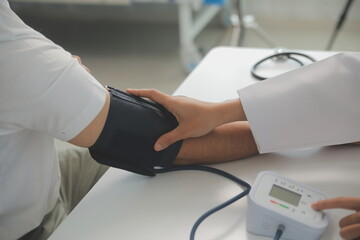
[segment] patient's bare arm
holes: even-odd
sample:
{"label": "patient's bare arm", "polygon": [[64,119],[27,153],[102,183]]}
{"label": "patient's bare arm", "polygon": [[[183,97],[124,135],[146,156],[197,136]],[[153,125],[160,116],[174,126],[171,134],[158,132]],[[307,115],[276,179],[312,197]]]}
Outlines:
{"label": "patient's bare arm", "polygon": [[209,163],[215,163],[234,160],[258,154],[259,153],[248,122],[246,121],[239,121],[226,124],[218,127],[208,134],[202,137],[185,139],[181,149],[174,163],[177,165],[198,164]]}
{"label": "patient's bare arm", "polygon": [[106,98],[105,103],[102,109],[99,113],[93,120],[85,129],[72,139],[68,141],[68,142],[81,147],[89,147],[93,145],[96,141],[100,135],[101,132],[105,124],[107,117],[109,109],[110,103],[110,96],[108,92],[106,94]]}
{"label": "patient's bare arm", "polygon": [[[208,134],[204,136],[196,138],[185,139],[179,153],[176,158],[174,164],[177,165],[200,164],[205,163],[215,163],[234,160],[258,154],[257,146],[255,142],[248,121],[239,121],[226,124],[216,128]],[[82,147],[89,147],[96,141],[105,123],[109,107],[109,95],[107,94],[106,102],[102,110],[99,114],[88,127],[84,129],[81,133],[69,142]]]}

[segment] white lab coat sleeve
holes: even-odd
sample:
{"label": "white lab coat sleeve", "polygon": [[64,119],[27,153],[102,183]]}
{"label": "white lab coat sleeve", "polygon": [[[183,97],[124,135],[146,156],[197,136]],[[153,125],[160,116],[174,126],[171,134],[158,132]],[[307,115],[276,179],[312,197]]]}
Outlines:
{"label": "white lab coat sleeve", "polygon": [[360,141],[360,54],[354,53],[341,53],[329,58],[250,86],[239,90],[238,93],[257,145],[259,152],[262,153],[302,148],[333,145]]}

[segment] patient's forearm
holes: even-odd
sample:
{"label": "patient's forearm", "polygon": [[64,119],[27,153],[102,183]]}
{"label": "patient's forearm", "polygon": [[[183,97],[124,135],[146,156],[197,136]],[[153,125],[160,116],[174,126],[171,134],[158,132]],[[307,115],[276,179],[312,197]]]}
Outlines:
{"label": "patient's forearm", "polygon": [[208,134],[198,138],[193,138],[185,140],[179,153],[174,163],[176,165],[198,164],[209,163],[215,163],[234,160],[257,154],[258,152],[250,127],[247,121],[239,121],[220,126]]}

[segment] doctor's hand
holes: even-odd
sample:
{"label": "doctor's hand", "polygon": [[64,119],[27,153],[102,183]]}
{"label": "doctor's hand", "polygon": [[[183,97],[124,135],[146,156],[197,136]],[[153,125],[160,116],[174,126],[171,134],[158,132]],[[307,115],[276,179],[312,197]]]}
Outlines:
{"label": "doctor's hand", "polygon": [[182,96],[170,96],[159,91],[152,89],[137,90],[135,89],[127,89],[128,92],[134,95],[147,98],[162,105],[178,119],[179,126],[173,130],[161,136],[156,142],[154,148],[157,151],[161,151],[177,141],[188,138],[204,136],[218,126],[231,122],[242,120],[246,120],[241,104],[239,99],[229,101],[221,103],[213,103],[205,102]]}
{"label": "doctor's hand", "polygon": [[341,237],[347,240],[360,239],[360,198],[346,197],[338,197],[336,198],[328,199],[315,202],[312,206],[314,209],[319,210],[338,208],[346,209],[351,210],[355,210],[355,213],[349,215],[340,220],[339,225],[341,229],[340,234]]}

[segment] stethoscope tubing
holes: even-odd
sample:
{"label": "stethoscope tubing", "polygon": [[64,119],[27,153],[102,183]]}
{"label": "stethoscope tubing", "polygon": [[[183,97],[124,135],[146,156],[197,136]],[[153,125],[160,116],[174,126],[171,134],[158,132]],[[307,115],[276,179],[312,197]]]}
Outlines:
{"label": "stethoscope tubing", "polygon": [[316,62],[316,60],[310,56],[306,54],[295,52],[283,52],[279,53],[276,53],[262,59],[256,63],[251,67],[251,75],[255,78],[261,81],[267,79],[267,77],[260,76],[260,75],[256,73],[256,70],[259,66],[260,65],[266,61],[270,60],[274,58],[282,57],[286,57],[286,60],[292,60],[299,64],[301,67],[305,65],[302,61],[292,56],[294,55],[306,58],[312,62]]}

